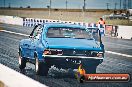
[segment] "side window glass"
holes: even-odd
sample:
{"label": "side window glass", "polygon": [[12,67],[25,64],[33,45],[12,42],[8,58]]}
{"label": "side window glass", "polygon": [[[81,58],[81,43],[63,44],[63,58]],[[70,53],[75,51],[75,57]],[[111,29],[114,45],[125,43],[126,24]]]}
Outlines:
{"label": "side window glass", "polygon": [[35,31],[34,29],[33,35],[35,39],[39,39],[41,35],[42,31],[42,27],[43,29],[42,25],[38,25],[38,27],[36,27]]}

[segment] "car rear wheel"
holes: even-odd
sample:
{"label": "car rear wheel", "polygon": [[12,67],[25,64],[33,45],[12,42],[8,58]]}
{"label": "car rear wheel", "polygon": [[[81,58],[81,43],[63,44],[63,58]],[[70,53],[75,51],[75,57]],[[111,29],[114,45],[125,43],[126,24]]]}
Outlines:
{"label": "car rear wheel", "polygon": [[21,54],[22,54],[21,50],[19,53],[19,59],[18,57],[19,62],[19,66],[20,70],[21,70],[25,69],[26,65],[26,58],[23,58]]}
{"label": "car rear wheel", "polygon": [[44,62],[40,62],[38,59],[36,55],[35,60],[35,71],[37,75],[46,76],[47,76],[49,68],[48,67],[46,63]]}
{"label": "car rear wheel", "polygon": [[85,79],[86,78],[82,75],[83,76],[79,76],[81,77],[77,79],[79,83],[83,83]]}

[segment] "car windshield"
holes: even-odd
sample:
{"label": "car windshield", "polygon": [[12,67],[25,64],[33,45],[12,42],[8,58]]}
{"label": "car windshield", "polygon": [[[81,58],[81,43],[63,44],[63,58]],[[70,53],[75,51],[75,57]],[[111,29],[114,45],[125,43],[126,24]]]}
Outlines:
{"label": "car windshield", "polygon": [[73,28],[61,27],[51,27],[53,28],[49,28],[47,32],[47,37],[50,38],[69,38],[82,39],[93,39],[92,34],[88,31],[86,31],[86,29],[77,28]]}

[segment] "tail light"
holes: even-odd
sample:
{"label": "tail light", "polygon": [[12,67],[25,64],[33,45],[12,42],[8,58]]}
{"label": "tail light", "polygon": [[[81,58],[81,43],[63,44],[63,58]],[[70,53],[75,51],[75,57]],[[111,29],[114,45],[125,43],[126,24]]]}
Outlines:
{"label": "tail light", "polygon": [[50,55],[51,53],[51,51],[49,50],[44,50],[44,53],[42,54],[46,55]]}
{"label": "tail light", "polygon": [[98,53],[97,56],[97,57],[101,57],[99,58],[103,57],[103,54],[102,53]]}
{"label": "tail light", "polygon": [[91,53],[92,57],[101,57],[99,58],[103,57],[103,52],[98,52],[94,51]]}
{"label": "tail light", "polygon": [[62,55],[63,53],[63,51],[62,50],[54,49],[48,49],[44,50],[44,53],[42,54],[47,55]]}

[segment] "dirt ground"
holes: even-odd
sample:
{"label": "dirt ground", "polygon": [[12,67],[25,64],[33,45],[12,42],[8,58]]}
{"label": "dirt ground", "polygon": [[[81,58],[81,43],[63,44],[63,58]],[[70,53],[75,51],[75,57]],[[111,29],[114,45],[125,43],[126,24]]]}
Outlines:
{"label": "dirt ground", "polygon": [[[69,10],[63,9],[60,10],[56,9],[49,10],[47,9],[32,9],[34,8],[25,9],[27,8],[23,9],[25,8],[19,9],[15,9],[11,8],[13,9],[0,9],[0,15],[6,15],[17,16],[22,17],[35,18],[50,19],[56,20],[71,21],[82,22],[93,23],[97,23],[97,22],[101,16],[102,17],[104,15],[108,15],[114,12],[112,11],[114,10],[107,11],[109,10],[102,10],[104,9],[100,10],[95,9],[93,10],[88,10],[88,9],[85,11],[80,10],[82,9],[72,9],[74,10],[70,9]],[[118,20],[120,19],[116,20],[118,19],[114,20],[108,20],[107,18],[106,22],[107,24],[120,25],[132,25],[132,21],[124,20]]]}

